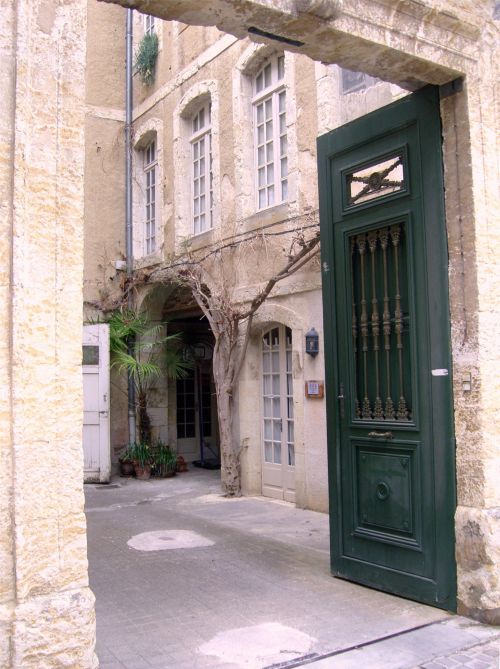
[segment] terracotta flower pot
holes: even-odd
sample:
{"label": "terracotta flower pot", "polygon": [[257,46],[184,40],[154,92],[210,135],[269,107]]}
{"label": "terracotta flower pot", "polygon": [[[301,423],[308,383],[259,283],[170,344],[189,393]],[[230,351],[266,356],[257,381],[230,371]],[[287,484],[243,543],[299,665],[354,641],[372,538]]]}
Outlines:
{"label": "terracotta flower pot", "polygon": [[134,475],[134,464],[130,461],[120,461],[120,475],[123,477],[129,477]]}
{"label": "terracotta flower pot", "polygon": [[135,474],[137,479],[142,480],[148,480],[151,476],[151,465],[149,464],[142,465],[138,463],[134,463]]}

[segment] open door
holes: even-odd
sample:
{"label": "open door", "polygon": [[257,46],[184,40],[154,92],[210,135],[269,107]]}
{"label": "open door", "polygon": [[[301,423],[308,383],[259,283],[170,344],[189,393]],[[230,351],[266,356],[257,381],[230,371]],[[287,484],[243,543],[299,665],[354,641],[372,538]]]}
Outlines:
{"label": "open door", "polygon": [[106,324],[84,325],[83,340],[83,379],[84,401],[83,439],[84,457],[84,482],[109,482],[111,470],[110,451],[109,398],[109,326]]}
{"label": "open door", "polygon": [[318,140],[329,456],[332,572],[338,576],[454,611],[456,579],[454,547],[455,473],[452,421],[451,368],[447,272],[447,244],[443,208],[439,98],[436,89],[429,87],[335,130]]}

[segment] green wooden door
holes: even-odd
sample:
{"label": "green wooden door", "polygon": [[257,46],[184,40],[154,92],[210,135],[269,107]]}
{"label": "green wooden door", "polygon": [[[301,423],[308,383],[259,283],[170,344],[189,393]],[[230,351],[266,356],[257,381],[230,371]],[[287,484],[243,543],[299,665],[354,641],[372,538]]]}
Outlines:
{"label": "green wooden door", "polygon": [[451,372],[447,274],[447,249],[444,219],[438,91],[431,86],[336,130],[318,139],[329,459],[332,570],[335,575],[451,610],[455,609],[454,513],[455,507],[454,441],[452,427]]}

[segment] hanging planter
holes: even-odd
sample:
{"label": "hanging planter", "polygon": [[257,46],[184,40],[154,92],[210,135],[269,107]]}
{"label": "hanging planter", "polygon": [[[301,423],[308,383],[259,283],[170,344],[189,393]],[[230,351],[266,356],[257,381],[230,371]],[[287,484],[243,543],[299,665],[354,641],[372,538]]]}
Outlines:
{"label": "hanging planter", "polygon": [[154,81],[155,70],[158,53],[158,36],[155,32],[151,33],[145,34],[140,43],[136,54],[135,65],[135,69],[139,74],[143,83],[149,87]]}

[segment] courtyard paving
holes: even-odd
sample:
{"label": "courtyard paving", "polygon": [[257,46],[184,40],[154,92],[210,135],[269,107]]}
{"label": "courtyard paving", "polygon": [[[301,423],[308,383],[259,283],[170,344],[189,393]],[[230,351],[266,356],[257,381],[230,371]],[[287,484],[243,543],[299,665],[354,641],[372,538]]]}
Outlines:
{"label": "courtyard paving", "polygon": [[97,627],[97,650],[101,669],[287,669],[306,666],[312,669],[401,669],[459,667],[499,669],[498,648],[500,629],[484,626],[433,608],[330,577],[329,566],[328,516],[298,509],[293,505],[260,497],[225,499],[220,494],[219,473],[193,469],[172,479],[144,481],[116,477],[110,485],[86,485],[90,581],[96,597]]}

